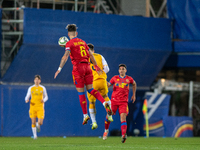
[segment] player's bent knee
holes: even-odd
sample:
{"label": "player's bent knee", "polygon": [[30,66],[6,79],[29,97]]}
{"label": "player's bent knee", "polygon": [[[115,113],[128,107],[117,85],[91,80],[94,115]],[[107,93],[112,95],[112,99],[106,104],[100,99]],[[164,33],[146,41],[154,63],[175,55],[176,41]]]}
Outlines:
{"label": "player's bent knee", "polygon": [[39,126],[40,125],[43,125],[43,121],[38,121]]}
{"label": "player's bent knee", "polygon": [[90,88],[92,89],[87,89],[88,93],[92,94],[92,93],[94,90],[94,88]]}
{"label": "player's bent knee", "polygon": [[95,108],[95,104],[91,103],[89,105],[89,109],[94,109]]}

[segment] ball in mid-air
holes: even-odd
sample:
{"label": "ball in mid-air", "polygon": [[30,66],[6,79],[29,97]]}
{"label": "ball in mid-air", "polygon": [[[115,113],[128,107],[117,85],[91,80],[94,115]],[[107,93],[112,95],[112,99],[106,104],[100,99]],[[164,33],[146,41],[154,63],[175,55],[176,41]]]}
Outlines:
{"label": "ball in mid-air", "polygon": [[58,43],[61,47],[65,47],[66,43],[69,41],[67,37],[65,36],[63,36],[59,38]]}

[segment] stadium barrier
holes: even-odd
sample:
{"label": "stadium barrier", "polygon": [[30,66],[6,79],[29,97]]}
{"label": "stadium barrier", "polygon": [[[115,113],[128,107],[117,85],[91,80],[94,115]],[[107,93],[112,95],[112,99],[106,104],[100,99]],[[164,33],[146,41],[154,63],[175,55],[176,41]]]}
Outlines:
{"label": "stadium barrier", "polygon": [[168,137],[176,137],[174,138],[181,137],[193,137],[193,119],[190,117],[182,116],[184,117],[173,117],[167,116],[163,118],[163,122],[165,129],[165,136]]}
{"label": "stadium barrier", "polygon": [[[97,118],[98,128],[95,130],[91,130],[91,120],[87,125],[83,126],[82,123],[83,117],[82,112],[79,101],[78,95],[75,87],[59,86],[44,86],[46,87],[49,99],[45,104],[45,114],[44,123],[41,128],[41,132],[37,136],[102,136],[104,131],[104,125],[106,113],[105,109],[99,101],[96,102],[97,113],[96,118]],[[25,97],[29,86],[21,85],[0,85],[1,89],[1,109],[0,114],[1,118],[0,121],[1,125],[0,136],[32,136],[31,124],[31,120],[29,117],[29,104],[25,103]],[[138,128],[142,131],[142,126],[143,122],[142,111],[140,108],[142,107],[142,99],[145,91],[137,91],[137,100],[135,104],[129,103],[129,114],[127,118],[128,128],[128,135],[133,135],[133,129]],[[110,124],[110,131],[121,131],[121,124],[120,119],[118,113],[113,117],[115,122]],[[111,95],[112,89],[110,89],[109,98]],[[140,135],[144,135],[141,131]],[[129,97],[130,97],[132,93],[131,91]]]}

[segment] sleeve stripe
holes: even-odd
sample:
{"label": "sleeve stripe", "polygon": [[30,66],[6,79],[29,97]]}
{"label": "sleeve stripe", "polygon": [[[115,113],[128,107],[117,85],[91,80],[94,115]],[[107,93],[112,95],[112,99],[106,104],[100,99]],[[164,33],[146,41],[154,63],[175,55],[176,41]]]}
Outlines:
{"label": "sleeve stripe", "polygon": [[70,47],[66,47],[65,50],[69,50],[70,52]]}

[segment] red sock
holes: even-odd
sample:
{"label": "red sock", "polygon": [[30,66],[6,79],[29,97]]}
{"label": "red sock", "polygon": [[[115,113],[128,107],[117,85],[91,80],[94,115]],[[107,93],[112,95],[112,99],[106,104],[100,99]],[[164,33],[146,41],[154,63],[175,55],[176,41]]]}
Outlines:
{"label": "red sock", "polygon": [[103,104],[105,101],[104,99],[97,90],[93,89],[89,92],[91,94]]}
{"label": "red sock", "polygon": [[109,122],[107,117],[106,115],[105,124],[105,128],[106,130],[109,129],[110,123],[112,122]]}
{"label": "red sock", "polygon": [[85,94],[86,93],[82,92],[77,93],[79,94],[79,99],[81,107],[82,108],[83,114],[87,114],[87,101],[85,95]]}
{"label": "red sock", "polygon": [[126,121],[122,121],[124,122],[121,122],[121,131],[122,135],[126,134],[127,129],[127,125]]}

